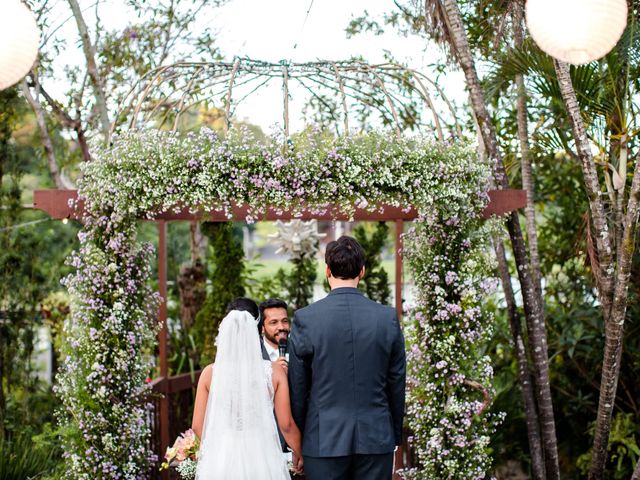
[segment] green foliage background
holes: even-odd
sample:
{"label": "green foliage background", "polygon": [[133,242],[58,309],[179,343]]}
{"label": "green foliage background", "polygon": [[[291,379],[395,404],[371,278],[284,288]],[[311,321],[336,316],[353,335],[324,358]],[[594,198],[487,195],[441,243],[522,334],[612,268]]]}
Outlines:
{"label": "green foliage background", "polygon": [[50,219],[41,213],[25,209],[23,205],[28,194],[23,185],[40,176],[46,170],[39,161],[38,142],[35,132],[25,127],[29,119],[28,106],[15,87],[0,91],[0,479],[19,480],[52,474],[62,454],[56,443],[45,446],[33,443],[32,437],[52,428],[54,418],[52,406],[56,403],[50,384],[40,379],[33,358],[38,339],[38,332],[44,321],[42,307],[48,295],[61,289],[58,281],[68,270],[63,264],[64,258],[75,243],[77,228],[74,224],[63,225]]}
{"label": "green foliage background", "polygon": [[196,317],[193,335],[196,343],[196,351],[201,352],[200,366],[204,366],[215,359],[215,341],[219,325],[225,315],[227,305],[235,298],[245,296],[245,266],[244,253],[240,239],[235,235],[232,222],[224,223],[204,222],[202,226],[202,230],[209,240],[208,271],[209,283],[207,294],[204,305]]}
{"label": "green foliage background", "polygon": [[382,255],[389,242],[389,226],[384,222],[377,222],[372,231],[368,230],[366,224],[361,224],[355,227],[353,231],[354,238],[360,243],[365,253],[365,276],[359,283],[358,288],[364,291],[368,298],[383,304],[389,304],[391,292],[389,286],[389,277],[387,272],[382,265]]}

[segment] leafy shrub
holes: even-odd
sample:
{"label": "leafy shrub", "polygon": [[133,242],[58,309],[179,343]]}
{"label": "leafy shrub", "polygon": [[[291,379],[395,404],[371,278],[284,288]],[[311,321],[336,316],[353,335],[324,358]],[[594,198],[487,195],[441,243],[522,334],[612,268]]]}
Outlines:
{"label": "leafy shrub", "polygon": [[0,440],[0,480],[28,480],[42,477],[52,472],[55,467],[60,454],[60,450],[49,448],[35,447],[31,438],[25,435],[22,435],[12,440],[6,441]]}
{"label": "leafy shrub", "polygon": [[382,267],[382,253],[388,242],[389,228],[385,222],[378,222],[370,235],[364,223],[359,225],[354,230],[354,236],[363,248],[365,253],[365,276],[359,284],[359,288],[364,291],[368,298],[383,304],[389,304],[390,291],[387,271]]}

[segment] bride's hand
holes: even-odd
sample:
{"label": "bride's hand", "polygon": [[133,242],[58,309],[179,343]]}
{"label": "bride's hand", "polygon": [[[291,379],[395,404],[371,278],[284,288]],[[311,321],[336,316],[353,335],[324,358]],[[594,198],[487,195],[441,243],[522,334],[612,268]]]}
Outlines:
{"label": "bride's hand", "polygon": [[275,361],[271,363],[276,364],[277,364],[281,366],[284,371],[285,374],[288,374],[288,363],[284,357],[280,357]]}

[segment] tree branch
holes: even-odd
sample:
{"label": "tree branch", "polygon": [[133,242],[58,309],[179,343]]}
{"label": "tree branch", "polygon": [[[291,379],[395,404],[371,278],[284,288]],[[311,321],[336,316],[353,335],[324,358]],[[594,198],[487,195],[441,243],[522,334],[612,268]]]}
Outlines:
{"label": "tree branch", "polygon": [[66,188],[62,180],[59,170],[52,141],[48,129],[45,112],[38,100],[32,96],[26,79],[21,82],[20,86],[22,93],[30,105],[34,112],[39,129],[41,139],[45,152],[51,176],[56,188],[61,189]]}
{"label": "tree branch", "polygon": [[476,413],[479,417],[491,404],[492,398],[487,388],[478,382],[473,380],[466,379],[462,382],[466,385],[472,388],[481,392],[483,396],[483,404]]}
{"label": "tree branch", "polygon": [[75,129],[80,120],[72,118],[60,105],[56,100],[51,97],[48,93],[41,85],[35,75],[31,75],[32,84],[45,99],[58,119],[65,128]]}
{"label": "tree branch", "polygon": [[95,49],[90,39],[87,27],[77,0],[67,0],[75,18],[82,43],[85,57],[87,64],[87,70],[95,92],[96,104],[100,120],[102,133],[105,141],[108,141],[110,129],[110,122],[107,107],[106,97],[103,88],[103,81],[99,74],[95,58]]}
{"label": "tree branch", "polygon": [[37,88],[37,90],[45,99],[60,122],[63,126],[76,132],[77,140],[82,152],[84,162],[90,160],[90,155],[88,143],[85,132],[80,119],[80,112],[78,112],[78,117],[76,118],[71,117],[60,105],[42,86],[39,82],[36,75],[32,73],[30,77],[32,84],[31,86]]}

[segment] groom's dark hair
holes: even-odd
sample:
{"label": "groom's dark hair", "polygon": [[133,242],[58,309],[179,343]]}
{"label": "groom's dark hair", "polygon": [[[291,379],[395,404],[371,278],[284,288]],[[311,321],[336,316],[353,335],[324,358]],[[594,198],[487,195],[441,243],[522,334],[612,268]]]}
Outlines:
{"label": "groom's dark hair", "polygon": [[325,256],[325,261],[330,270],[333,277],[341,279],[353,279],[357,278],[365,264],[365,256],[364,251],[359,243],[354,238],[347,236],[341,236],[338,240],[330,242],[326,247]]}
{"label": "groom's dark hair", "polygon": [[252,315],[255,319],[259,319],[259,311],[258,306],[254,300],[244,297],[238,297],[230,302],[227,306],[226,311],[226,315],[233,310],[246,311]]}

